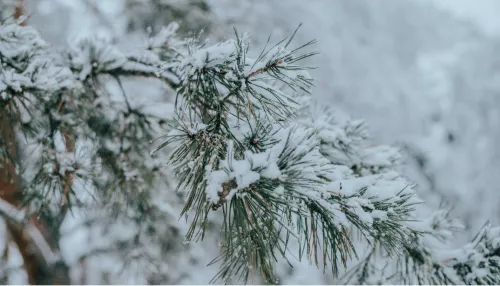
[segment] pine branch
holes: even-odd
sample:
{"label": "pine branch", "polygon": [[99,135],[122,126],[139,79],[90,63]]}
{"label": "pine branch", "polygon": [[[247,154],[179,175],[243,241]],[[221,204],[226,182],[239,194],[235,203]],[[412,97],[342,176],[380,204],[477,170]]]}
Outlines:
{"label": "pine branch", "polygon": [[[416,205],[422,203],[416,198],[413,185],[391,170],[399,162],[399,152],[390,146],[369,146],[366,125],[363,121],[343,120],[335,113],[323,108],[315,110],[305,101],[314,83],[302,62],[316,53],[306,51],[314,40],[296,48],[291,47],[295,33],[270,48],[265,47],[253,60],[247,38],[235,32],[235,38],[215,45],[200,42],[199,37],[180,41],[174,36],[178,26],[174,24],[163,29],[138,51],[126,55],[110,42],[95,38],[84,39],[72,51],[55,55],[33,28],[1,23],[0,30],[0,112],[17,129],[21,130],[33,153],[33,176],[20,172],[24,177],[23,195],[26,203],[50,217],[62,219],[68,211],[82,211],[89,207],[98,206],[109,211],[113,220],[123,219],[135,232],[134,237],[127,241],[131,260],[149,261],[159,273],[163,252],[172,245],[160,239],[158,228],[170,214],[157,206],[155,190],[167,175],[162,169],[156,153],[161,151],[170,152],[168,162],[177,175],[177,190],[187,196],[181,215],[190,216],[192,221],[186,235],[186,242],[205,237],[211,215],[218,211],[223,217],[220,255],[212,262],[221,266],[212,283],[237,277],[245,281],[257,275],[269,283],[277,283],[274,268],[276,262],[291,255],[291,240],[299,243],[298,256],[324,268],[329,264],[334,275],[341,274],[351,260],[362,258],[359,264],[344,279],[361,283],[400,281],[411,283],[498,283],[498,231],[487,226],[462,252],[440,253],[438,257],[426,242],[429,237],[445,237],[453,228],[446,216],[437,218],[447,231],[437,231],[436,223],[424,227],[414,222]],[[132,77],[155,77],[177,92],[173,118],[148,114],[133,103],[134,95],[127,90],[123,80]],[[0,158],[3,164],[17,166],[10,153],[8,142],[0,140]],[[147,154],[148,143],[160,133],[164,134],[153,152]],[[50,254],[45,246],[38,243],[37,234],[28,231],[44,256]],[[371,246],[367,255],[363,255],[358,245],[360,241]],[[93,251],[121,249],[119,240],[110,248],[98,248]],[[377,266],[381,254],[388,263],[382,268]],[[166,237],[179,230],[160,229]],[[12,210],[0,202],[0,214]],[[117,102],[113,99],[113,83],[119,94]],[[361,241],[354,240],[352,232],[361,233]],[[380,273],[391,273],[385,281]],[[19,218],[11,213],[6,218]],[[112,225],[100,224],[95,229]]]}
{"label": "pine branch", "polygon": [[25,262],[25,266],[30,275],[30,283],[38,283],[44,281],[51,283],[55,283],[56,279],[62,278],[54,275],[56,268],[65,267],[60,254],[52,250],[51,246],[48,245],[44,236],[36,225],[30,222],[30,216],[2,199],[0,202],[0,215],[6,219],[8,228],[12,236],[24,258],[29,258],[31,261]]}
{"label": "pine branch", "polygon": [[[274,263],[279,256],[286,257],[290,238],[298,240],[301,246],[299,257],[305,254],[319,266],[319,254],[324,265],[330,263],[334,274],[339,273],[338,264],[345,266],[356,253],[347,230],[352,224],[370,241],[377,241],[390,253],[397,253],[410,237],[419,235],[406,224],[416,202],[413,191],[405,181],[392,174],[355,179],[349,168],[331,163],[320,151],[321,142],[316,135],[316,130],[291,124],[290,120],[296,116],[298,104],[294,99],[294,93],[309,91],[312,81],[305,71],[311,68],[300,66],[298,62],[316,53],[302,52],[302,48],[312,45],[313,41],[295,49],[287,50],[293,36],[262,52],[256,60],[247,57],[249,46],[236,31],[235,38],[209,47],[197,45],[196,41],[188,42],[188,53],[173,61],[178,64],[176,71],[181,80],[177,96],[178,115],[176,128],[165,136],[155,151],[170,145],[173,149],[169,162],[177,171],[179,178],[178,190],[188,190],[188,199],[182,214],[194,211],[194,218],[186,237],[190,241],[196,232],[203,238],[205,226],[210,209],[216,211],[222,208],[225,220],[221,230],[223,238],[221,256],[213,262],[222,262],[221,270],[215,278],[224,281],[236,275],[246,280],[254,268],[269,283],[275,283]],[[389,193],[381,198],[377,192],[380,187]],[[277,88],[277,84],[284,84],[284,89]]]}
{"label": "pine branch", "polygon": [[[56,55],[31,27],[20,27],[14,24],[1,24],[0,29],[0,112],[13,122],[12,127],[21,130],[27,142],[24,157],[19,161],[12,160],[4,142],[0,145],[2,163],[19,164],[19,175],[23,175],[26,183],[16,189],[22,192],[22,203],[41,213],[43,217],[53,218],[50,224],[55,234],[67,212],[80,208],[91,207],[97,204],[111,209],[114,216],[125,216],[131,220],[144,222],[150,215],[156,204],[151,197],[151,184],[158,184],[159,164],[147,153],[148,143],[162,128],[164,117],[147,114],[127,100],[125,109],[106,106],[109,94],[102,92],[103,76],[115,77],[122,88],[121,77],[156,77],[175,88],[176,75],[171,72],[158,72],[159,65],[174,52],[176,41],[172,39],[176,25],[166,29],[160,34],[151,38],[142,52],[125,56],[113,46],[103,46],[102,42],[90,40],[83,43],[69,54]],[[160,257],[148,255],[133,258],[133,259],[162,261]],[[109,116],[109,110],[118,110],[118,117]],[[153,246],[165,246],[169,243],[154,241]],[[117,151],[112,144],[117,138],[120,143]],[[150,227],[160,222],[148,221],[144,226]],[[144,234],[149,233],[141,226],[137,232]]]}

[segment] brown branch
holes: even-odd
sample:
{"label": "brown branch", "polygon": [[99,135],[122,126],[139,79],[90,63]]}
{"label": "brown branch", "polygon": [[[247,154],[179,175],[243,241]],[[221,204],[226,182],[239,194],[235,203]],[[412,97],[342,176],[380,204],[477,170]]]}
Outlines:
{"label": "brown branch", "polygon": [[[62,195],[61,202],[61,206],[67,208],[66,203],[68,199],[69,188],[73,181],[73,176],[70,171],[66,171],[65,174],[64,190]],[[63,132],[63,136],[65,137],[66,149],[67,152],[73,152],[75,147],[74,141],[72,137],[66,132]]]}
{"label": "brown branch", "polygon": [[[6,159],[1,169],[0,167],[0,197],[2,200],[0,204],[0,214],[5,218],[8,230],[13,241],[17,246],[23,258],[24,263],[24,267],[27,273],[29,284],[52,284],[47,279],[51,276],[51,272],[47,262],[43,255],[46,250],[44,246],[40,247],[40,241],[36,241],[32,236],[34,235],[38,238],[39,231],[32,223],[28,226],[23,225],[26,218],[25,214],[20,211],[15,207],[20,204],[21,198],[20,187],[20,181],[16,174],[14,164],[16,163]],[[17,149],[16,147],[14,126],[6,115],[0,118],[0,135],[5,139],[7,151],[10,158],[17,158]]]}
{"label": "brown branch", "polygon": [[[23,230],[19,223],[16,219],[19,219],[18,213],[13,212],[14,206],[18,205],[22,196],[19,191],[20,181],[16,175],[14,161],[17,157],[17,144],[15,138],[14,122],[11,122],[8,116],[0,116],[0,137],[4,139],[5,148],[9,159],[5,158],[0,171],[0,198],[5,201],[4,207],[8,206],[12,209],[6,208],[8,211],[3,213],[7,223],[7,227],[12,239],[17,246],[23,258],[24,263],[24,267],[27,273],[29,284],[37,284],[37,280],[46,280],[39,277],[46,277],[47,267],[41,263],[29,243],[28,235]],[[15,10],[15,18],[17,19],[23,15],[23,2],[19,0]]]}
{"label": "brown branch", "polygon": [[249,80],[250,78],[262,73],[264,73],[268,71],[273,68],[276,68],[278,65],[283,64],[283,60],[281,59],[272,64],[259,69],[249,74],[246,78],[246,80]]}
{"label": "brown branch", "polygon": [[223,191],[218,193],[219,198],[220,198],[218,202],[213,204],[212,205],[212,210],[215,211],[219,209],[227,200],[226,198],[229,194],[231,190],[232,189],[237,187],[235,180],[231,180],[222,184]]}
{"label": "brown branch", "polygon": [[[46,224],[35,216],[29,217],[23,212],[18,209],[22,202],[21,181],[18,175],[18,154],[15,128],[18,124],[5,114],[0,114],[0,136],[6,150],[7,156],[0,165],[0,215],[5,219],[8,231],[12,240],[18,248],[22,256],[25,270],[27,274],[29,284],[69,284],[68,268],[62,262],[56,250],[54,252],[48,242],[53,242],[49,239],[51,234],[45,231],[45,236],[42,234]],[[15,18],[18,19],[24,15],[23,0],[19,0],[15,9]],[[23,21],[19,25],[25,25],[27,21]],[[58,245],[55,241],[52,245]]]}
{"label": "brown branch", "polygon": [[[19,0],[16,2],[18,2],[15,8],[14,16],[16,20],[17,19],[21,18],[24,14],[23,4],[23,0]],[[26,21],[22,21],[24,22],[19,23],[19,25],[24,26],[26,25]]]}

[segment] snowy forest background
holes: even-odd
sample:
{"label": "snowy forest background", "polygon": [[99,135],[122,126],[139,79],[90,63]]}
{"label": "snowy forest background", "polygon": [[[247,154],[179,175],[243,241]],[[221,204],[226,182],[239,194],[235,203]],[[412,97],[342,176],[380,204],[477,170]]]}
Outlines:
{"label": "snowy forest background", "polygon": [[[500,40],[491,23],[481,24],[458,16],[446,9],[446,3],[434,1],[366,0],[289,0],[283,1],[249,0],[163,1],[176,3],[183,17],[173,14],[156,14],[146,9],[139,11],[125,5],[142,2],[138,0],[24,0],[26,20],[39,31],[43,38],[54,45],[65,46],[92,34],[112,38],[123,48],[133,48],[140,40],[144,19],[151,19],[151,25],[167,24],[172,18],[181,23],[181,29],[197,31],[204,28],[207,37],[219,41],[232,33],[233,26],[251,35],[251,43],[258,47],[263,46],[270,34],[277,39],[290,35],[300,22],[304,24],[296,35],[298,43],[316,39],[315,48],[320,55],[307,59],[310,65],[317,67],[311,73],[315,79],[314,95],[323,105],[331,105],[355,118],[364,118],[369,125],[374,142],[393,145],[402,149],[404,156],[403,173],[417,184],[421,197],[435,207],[446,205],[465,225],[465,231],[458,233],[451,243],[461,245],[469,241],[488,220],[494,225],[500,224],[500,198],[498,194],[500,182],[500,63],[498,56]],[[218,268],[204,266],[218,253],[215,240],[208,239],[188,249],[173,252],[166,272],[170,283],[208,283]],[[72,277],[86,283],[145,283],[139,272],[119,273],[115,268],[115,259],[99,257],[87,263],[85,275],[75,272]],[[324,275],[308,262],[292,261],[293,269],[284,265],[277,270],[281,284],[326,284],[335,282],[328,272]],[[89,241],[86,233],[75,231],[62,238],[61,251],[67,262],[80,263],[80,255],[89,252],[89,248],[99,249],[105,242]],[[138,94],[161,95],[161,86],[127,83]],[[457,1],[453,5],[468,2],[485,10],[500,11],[498,1]],[[26,283],[26,274],[15,270],[8,277],[8,283]],[[153,100],[143,100],[139,95],[138,102],[153,112],[160,110]],[[21,263],[19,254],[12,248],[9,268],[14,269]],[[78,225],[80,217],[76,216],[67,228]],[[107,281],[102,280],[102,272],[108,272]],[[178,222],[182,230],[183,219]],[[176,238],[182,242],[182,234]]]}

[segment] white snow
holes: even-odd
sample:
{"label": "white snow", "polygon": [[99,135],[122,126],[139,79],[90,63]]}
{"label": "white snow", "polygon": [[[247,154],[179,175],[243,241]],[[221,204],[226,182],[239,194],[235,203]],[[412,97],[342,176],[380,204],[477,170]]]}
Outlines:
{"label": "white snow", "polygon": [[66,141],[64,137],[60,131],[55,131],[54,138],[54,144],[57,152],[62,153],[66,151]]}
{"label": "white snow", "polygon": [[[453,199],[456,214],[462,215],[469,224],[464,236],[471,236],[482,222],[490,218],[495,220],[498,202],[494,186],[498,183],[494,161],[497,138],[495,121],[498,104],[493,95],[498,92],[497,79],[488,62],[494,67],[495,44],[446,15],[437,13],[429,8],[415,7],[405,1],[311,1],[291,0],[283,2],[263,1],[246,2],[215,0],[210,2],[218,16],[236,26],[252,32],[252,45],[262,46],[270,33],[276,39],[290,34],[299,22],[305,23],[297,36],[296,43],[300,44],[303,39],[318,39],[317,49],[322,53],[311,61],[312,65],[320,67],[312,73],[315,79],[314,95],[321,99],[320,105],[332,105],[370,123],[376,142],[382,141],[391,145],[403,142],[414,143],[423,149],[430,160],[427,165],[437,182],[436,190],[425,191],[426,183],[419,182],[423,193],[431,199],[444,193],[446,199]],[[314,129],[317,137],[335,148],[321,147],[321,152],[330,159],[340,163],[359,163],[381,167],[391,165],[401,158],[397,149],[390,146],[367,146],[359,143],[366,136],[365,131],[353,132],[352,121],[340,121],[333,129],[322,113],[312,113],[314,122],[300,122]],[[315,173],[324,172],[335,182],[328,186],[347,195],[367,186],[367,194],[386,198],[398,190],[408,187],[409,183],[392,173],[353,179],[349,168],[320,165],[295,168],[314,178]],[[238,186],[247,186],[261,177],[278,178],[285,176],[268,152],[254,154],[246,152],[244,160],[228,162],[227,166],[236,165],[235,171],[208,170],[207,195],[216,200],[222,184],[233,178],[239,180]],[[492,34],[498,22],[495,11],[496,0],[488,1],[432,0],[437,4],[465,15],[482,15],[474,18],[488,25]],[[296,263],[292,274],[287,273],[288,268],[281,270],[282,283],[332,283],[332,277],[319,275],[317,270],[310,267]],[[9,88],[20,91],[32,84],[26,77],[5,69],[0,72],[0,97],[7,98],[8,94],[2,92]],[[76,255],[88,252],[83,234],[75,233],[75,237],[67,237],[63,242],[69,261],[76,261],[76,256],[69,258],[72,251]],[[228,46],[194,54],[186,64],[202,68],[207,55],[216,59],[215,64],[233,47]],[[71,25],[65,25],[82,34],[90,34],[98,21],[93,16],[71,19]],[[359,200],[351,202],[365,221],[386,218],[390,211],[386,213],[375,210],[368,213],[359,209],[368,202]],[[150,107],[151,113],[171,120],[174,109],[167,104]],[[87,77],[91,70],[102,66],[81,55],[82,63],[78,63],[82,77]],[[118,262],[100,256],[88,271],[97,273]],[[74,3],[59,1],[64,7],[76,6],[71,15],[92,13],[78,1]],[[152,48],[158,48],[165,43],[170,31],[163,31],[149,43]],[[456,140],[457,144],[448,144],[445,139],[449,128],[457,125]],[[188,281],[207,281],[212,274],[196,268],[197,276]],[[342,142],[356,146],[354,155],[337,151]],[[156,61],[150,54],[136,53],[133,57],[152,63]],[[49,71],[38,78],[52,87],[53,72]],[[457,43],[468,45],[478,40],[479,49],[456,49]],[[334,206],[331,211],[343,222],[348,223],[342,211]],[[105,67],[116,67],[127,54],[119,53],[116,61]],[[444,116],[445,120],[429,124],[434,113]],[[444,65],[437,63],[449,54],[456,55]],[[466,259],[470,246],[465,252],[456,254],[457,259]],[[451,236],[445,223],[441,232],[442,236]],[[12,50],[16,55],[26,50],[27,45]],[[280,185],[275,191],[277,195],[283,195],[286,189]],[[249,171],[257,166],[266,168],[259,172]],[[276,146],[277,154],[284,149],[283,144]],[[238,75],[227,73],[227,79],[233,79]],[[101,63],[117,55],[112,52]],[[187,262],[177,263],[191,270]],[[483,276],[485,271],[479,270],[474,275]],[[107,7],[120,6],[109,1]],[[198,258],[207,254],[201,249]],[[135,61],[127,66],[137,68]],[[231,190],[229,199],[238,191]],[[426,87],[438,85],[434,91]],[[33,45],[44,45],[34,40]],[[312,197],[318,195],[303,191]],[[123,19],[116,19],[119,26]],[[491,53],[483,47],[491,47]],[[253,70],[263,65],[256,64]],[[49,13],[48,5],[43,9]],[[176,254],[181,260],[183,255]]]}

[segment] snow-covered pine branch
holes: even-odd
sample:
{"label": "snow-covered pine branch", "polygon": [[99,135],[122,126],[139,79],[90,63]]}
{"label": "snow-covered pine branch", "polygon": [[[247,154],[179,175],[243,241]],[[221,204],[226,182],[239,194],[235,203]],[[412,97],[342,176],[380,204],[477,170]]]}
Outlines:
{"label": "snow-covered pine branch", "polygon": [[0,25],[0,106],[2,109],[2,115],[8,115],[11,119],[22,121],[21,114],[22,110],[27,111],[32,100],[38,100],[45,101],[49,100],[50,95],[55,92],[69,87],[71,83],[71,73],[68,68],[54,64],[46,57],[47,49],[47,44],[40,37],[37,31],[31,27],[22,27],[14,23]]}
{"label": "snow-covered pine branch", "polygon": [[[498,249],[498,236],[497,229],[488,224],[481,229],[475,239],[465,246],[455,249],[450,249],[447,244],[454,234],[464,228],[457,220],[450,217],[449,211],[439,210],[426,218],[421,215],[413,214],[414,221],[408,223],[411,228],[418,231],[421,235],[413,237],[410,243],[404,246],[400,255],[395,259],[390,259],[391,255],[385,251],[379,241],[372,245],[356,265],[349,270],[339,281],[348,284],[380,284],[393,283],[416,284],[493,284],[498,283],[498,267],[500,260]],[[317,104],[308,104],[301,111],[299,121],[308,126],[315,126],[321,141],[321,152],[334,163],[349,166],[360,179],[372,177],[374,173],[385,173],[389,169],[396,167],[401,156],[396,148],[388,146],[372,146],[368,144],[369,135],[364,122],[357,120],[351,120],[329,108],[319,108]]]}
{"label": "snow-covered pine branch", "polygon": [[[38,216],[50,218],[52,231],[56,233],[67,225],[83,220],[82,226],[73,230],[78,234],[83,232],[94,233],[107,242],[106,247],[120,249],[117,261],[127,267],[142,265],[141,279],[147,279],[163,271],[165,252],[183,248],[170,233],[180,233],[179,226],[171,218],[175,215],[166,201],[174,201],[157,189],[166,186],[167,173],[160,168],[161,162],[148,152],[149,140],[167,131],[166,123],[172,119],[165,110],[173,109],[168,97],[156,98],[153,104],[141,100],[142,95],[132,92],[129,83],[134,78],[172,89],[178,79],[171,71],[158,72],[159,65],[177,55],[176,48],[183,42],[174,38],[177,24],[170,25],[145,42],[142,49],[129,53],[123,53],[113,44],[94,37],[82,40],[71,51],[57,50],[46,43],[32,27],[24,27],[11,22],[0,24],[0,119],[6,120],[18,133],[21,158],[18,162],[9,156],[13,138],[0,138],[0,166],[14,164],[17,175],[23,179],[21,194],[23,205]],[[118,235],[98,234],[100,230],[117,221],[121,221],[129,231]],[[70,263],[72,250],[62,249],[65,263]],[[120,241],[131,238],[131,242],[126,249],[120,248]],[[86,249],[90,253],[104,249],[100,244]],[[87,213],[96,208],[101,209],[94,219]],[[84,253],[73,267],[92,256]],[[114,269],[118,278],[120,269]],[[162,235],[173,239],[162,239]]]}
{"label": "snow-covered pine branch", "polygon": [[369,250],[363,259],[356,265],[341,279],[341,283],[358,285],[401,283],[410,284],[455,285],[459,284],[472,285],[491,285],[499,283],[500,244],[498,227],[492,227],[489,223],[483,226],[473,240],[462,247],[452,248],[446,245],[455,232],[461,230],[461,226],[456,220],[450,219],[448,211],[438,211],[426,220],[414,223],[425,234],[420,237],[415,237],[411,243],[404,247],[402,255],[394,259],[388,259],[385,253],[378,251],[376,245]]}
{"label": "snow-covered pine branch", "polygon": [[[154,276],[167,273],[166,252],[180,250],[178,234],[186,231],[186,242],[207,236],[211,218],[217,213],[222,217],[220,255],[213,261],[221,267],[214,279],[225,281],[234,277],[248,278],[257,271],[267,282],[276,283],[275,264],[278,259],[294,256],[331,269],[341,280],[361,283],[405,282],[412,283],[498,283],[498,229],[486,226],[471,243],[457,250],[446,250],[445,241],[458,226],[440,211],[426,221],[417,211],[420,204],[412,184],[392,170],[400,161],[399,151],[389,146],[371,146],[365,122],[348,119],[311,101],[308,94],[313,86],[313,81],[302,61],[316,53],[306,51],[313,41],[292,49],[292,36],[255,54],[250,49],[246,36],[235,33],[235,38],[213,45],[195,38],[179,40],[175,34],[178,25],[172,24],[162,29],[139,49],[126,53],[111,41],[96,37],[84,38],[70,49],[57,51],[45,43],[34,29],[4,22],[0,26],[0,117],[8,118],[21,137],[23,162],[10,162],[7,141],[0,140],[1,163],[14,163],[23,179],[23,198],[27,206],[53,219],[54,229],[61,232],[61,241],[84,241],[82,233],[96,235],[89,247],[78,251],[67,248],[61,250],[64,261],[74,268],[86,261],[96,262],[104,258],[114,262],[108,271],[117,275],[133,263],[141,283],[149,283]],[[170,167],[175,170],[177,189],[187,197],[181,214],[191,217],[191,225],[185,229],[173,219],[177,214],[172,204],[181,198],[166,190],[173,179],[161,163],[168,154]],[[153,82],[173,93],[145,102],[141,99]],[[160,138],[155,152],[147,152],[154,138]],[[134,80],[147,82],[138,88],[134,89],[130,84]],[[176,282],[163,275],[159,282]],[[182,259],[194,257],[192,251]],[[351,268],[351,260],[360,264]],[[79,216],[68,216],[69,210]],[[346,276],[342,268],[350,268]]]}
{"label": "snow-covered pine branch", "polygon": [[[0,105],[3,116],[7,115],[12,122],[21,123],[20,128],[27,140],[33,142],[33,148],[43,147],[38,160],[40,166],[32,182],[51,182],[49,189],[57,188],[56,197],[64,193],[64,183],[52,184],[54,180],[65,181],[66,172],[74,172],[76,176],[86,176],[100,172],[96,164],[100,165],[98,156],[104,153],[120,157],[120,151],[116,152],[115,148],[127,149],[132,140],[144,138],[138,145],[131,144],[142,153],[153,136],[149,134],[164,118],[158,118],[133,107],[124,92],[119,111],[108,115],[109,123],[105,123],[104,108],[116,104],[108,99],[98,90],[96,85],[88,85],[99,80],[100,76],[111,75],[122,89],[121,76],[146,76],[158,77],[174,87],[175,75],[167,72],[159,74],[157,70],[162,61],[166,60],[166,50],[171,48],[165,45],[175,33],[176,25],[166,28],[161,34],[149,40],[144,50],[126,56],[114,46],[94,38],[84,40],[78,44],[78,48],[67,54],[69,61],[64,56],[56,55],[32,27],[23,27],[13,23],[0,25],[0,95]],[[111,142],[104,142],[96,149],[92,141],[101,140],[100,131],[121,142],[121,147]],[[43,193],[54,193],[54,190],[45,190],[36,184],[32,188]],[[67,134],[72,142],[68,149]],[[96,120],[100,121],[97,126]]]}
{"label": "snow-covered pine branch", "polygon": [[299,111],[298,121],[302,124],[315,129],[321,142],[321,153],[333,163],[347,166],[355,173],[360,176],[380,173],[398,166],[402,157],[400,153],[396,148],[385,145],[373,145],[370,141],[370,137],[367,124],[364,120],[353,120],[339,111],[327,106],[322,106],[317,102],[303,102],[303,106]]}
{"label": "snow-covered pine branch", "polygon": [[[178,59],[176,70],[181,80],[177,96],[177,127],[167,135],[156,150],[169,146],[175,148],[168,161],[177,171],[179,178],[178,190],[187,191],[189,196],[183,214],[194,210],[194,218],[186,239],[191,240],[196,233],[204,236],[204,226],[209,213],[221,209],[224,214],[224,225],[222,229],[222,254],[216,261],[221,261],[222,267],[217,277],[224,281],[234,275],[247,279],[251,269],[257,269],[268,282],[275,282],[273,265],[277,255],[286,256],[289,239],[298,239],[300,247],[298,257],[305,254],[319,264],[320,257],[324,265],[330,263],[334,273],[339,274],[338,263],[346,265],[348,260],[356,254],[348,228],[355,227],[368,241],[380,243],[388,253],[399,253],[419,232],[411,228],[408,223],[417,200],[411,185],[397,174],[389,172],[380,175],[364,176],[352,171],[356,165],[374,172],[390,166],[398,155],[388,147],[386,152],[372,148],[363,148],[360,143],[365,137],[361,123],[348,122],[345,127],[331,120],[326,122],[331,128],[318,128],[303,118],[297,120],[300,95],[310,91],[312,80],[306,71],[311,68],[300,65],[300,61],[315,54],[303,51],[311,42],[294,49],[289,48],[294,35],[269,48],[265,48],[255,59],[249,57],[249,47],[244,38],[236,32],[234,39],[210,46],[197,44],[194,40],[188,43],[188,52]],[[338,151],[347,149],[354,157],[338,158]],[[343,132],[345,143],[339,135]],[[338,147],[337,153],[331,151]]]}
{"label": "snow-covered pine branch", "polygon": [[102,38],[96,37],[85,38],[80,41],[69,55],[71,68],[78,76],[79,80],[84,81],[92,76],[107,74],[114,76],[133,76],[156,77],[160,78],[173,88],[179,83],[176,75],[167,69],[158,72],[160,65],[165,61],[176,55],[175,48],[180,42],[174,38],[178,26],[175,22],[166,27],[161,29],[157,35],[150,38],[145,49],[136,51],[129,53],[123,53],[114,45],[107,40]]}

